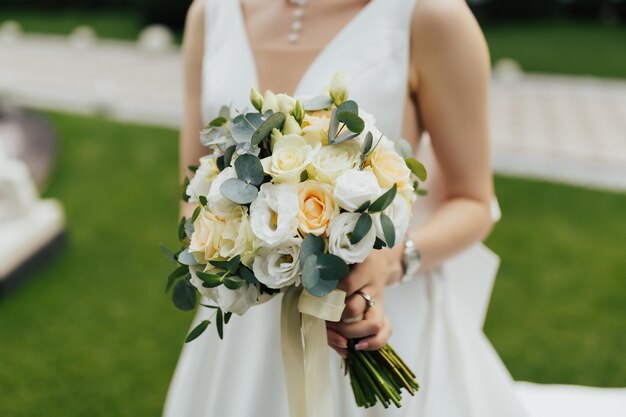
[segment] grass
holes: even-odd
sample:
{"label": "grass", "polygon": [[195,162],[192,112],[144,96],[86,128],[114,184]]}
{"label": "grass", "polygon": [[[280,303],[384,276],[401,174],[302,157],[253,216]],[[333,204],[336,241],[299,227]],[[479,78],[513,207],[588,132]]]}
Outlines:
{"label": "grass", "polygon": [[[623,49],[626,42],[626,28],[595,23],[560,21],[562,22],[534,22],[528,23],[486,24],[483,28],[490,47],[493,63],[502,58],[511,58],[519,62],[525,71],[613,77],[626,77],[626,54]],[[140,17],[129,11],[100,11],[96,13],[76,11],[65,11],[53,13],[13,10],[15,11],[0,10],[0,22],[10,19],[18,21],[23,27],[25,31],[61,34],[70,33],[77,25],[84,24],[92,26],[101,37],[135,40],[143,27]],[[176,34],[175,39],[180,42],[182,34]]]}
{"label": "grass", "polygon": [[[162,290],[170,267],[158,251],[157,242],[173,245],[177,209],[176,190],[176,131],[128,125],[90,118],[51,114],[62,141],[61,158],[46,196],[60,199],[65,205],[69,226],[69,244],[62,254],[36,274],[36,278],[0,302],[0,393],[0,415],[13,417],[58,416],[158,416],[191,316],[175,309]],[[579,383],[604,386],[626,385],[626,335],[626,287],[623,283],[626,261],[621,250],[626,239],[626,196],[516,179],[497,178],[497,188],[505,216],[488,242],[503,260],[487,322],[487,333],[516,378],[544,382]]]}

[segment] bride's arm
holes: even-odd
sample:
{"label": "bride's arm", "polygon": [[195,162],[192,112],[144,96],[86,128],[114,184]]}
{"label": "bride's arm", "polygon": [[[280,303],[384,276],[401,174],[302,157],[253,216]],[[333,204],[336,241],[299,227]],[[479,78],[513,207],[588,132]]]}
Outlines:
{"label": "bride's arm", "polygon": [[[488,116],[488,87],[490,75],[489,53],[480,28],[463,0],[420,0],[413,15],[411,39],[411,74],[417,81],[414,97],[418,103],[424,127],[429,133],[445,185],[445,200],[426,223],[408,232],[421,252],[423,268],[433,267],[465,248],[487,236],[493,224],[490,214],[490,203],[494,192],[490,160]],[[364,298],[354,293],[359,289],[377,299],[377,307],[367,310],[364,320],[351,323],[328,323],[329,343],[341,354],[345,354],[346,338],[362,338],[361,349],[377,349],[384,346],[391,333],[391,325],[382,311],[384,287],[400,278],[402,274],[401,264],[403,245],[399,244],[391,250],[374,251],[362,264],[356,266],[340,285],[348,294],[344,319],[358,317],[366,311]]]}
{"label": "bride's arm", "polygon": [[[197,165],[199,159],[205,151],[199,140],[199,133],[203,126],[201,111],[201,83],[202,63],[204,51],[204,0],[194,0],[189,9],[186,18],[182,48],[184,71],[184,115],[180,133],[179,148],[179,168],[181,180],[190,173],[186,168],[191,165]],[[187,216],[191,215],[193,207],[183,202],[181,206],[181,213]]]}

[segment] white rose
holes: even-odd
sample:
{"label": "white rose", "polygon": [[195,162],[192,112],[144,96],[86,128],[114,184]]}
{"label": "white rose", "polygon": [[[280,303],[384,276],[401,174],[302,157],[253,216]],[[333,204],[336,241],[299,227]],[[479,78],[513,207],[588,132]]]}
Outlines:
{"label": "white rose", "polygon": [[299,205],[295,186],[283,184],[264,183],[261,187],[258,195],[255,201],[250,205],[250,219],[252,230],[255,236],[261,241],[263,246],[272,247],[277,246],[293,238],[297,234]]}
{"label": "white rose", "polygon": [[[231,312],[235,314],[242,315],[252,306],[260,303],[258,299],[259,297],[257,286],[245,283],[239,288],[235,290],[231,290],[222,285],[212,288],[206,288],[202,286],[203,281],[196,276],[195,271],[191,268],[191,278],[190,283],[204,296],[215,303],[225,312]],[[217,273],[220,271],[210,270],[206,270],[207,273]],[[242,280],[238,277],[230,277],[229,279]]]}
{"label": "white rose", "polygon": [[301,134],[307,143],[314,148],[328,144],[329,115],[325,114],[321,114],[318,116],[307,113],[302,123],[302,130]]}
{"label": "white rose", "polygon": [[[398,242],[404,238],[409,225],[412,212],[411,211],[411,204],[402,195],[397,195],[392,202],[383,213],[387,215],[393,222],[395,231],[395,241]],[[377,237],[385,241],[379,213],[373,215],[373,223],[376,230]]]}
{"label": "white rose", "polygon": [[237,205],[237,204],[223,196],[220,190],[221,185],[227,180],[232,178],[236,178],[236,173],[234,167],[226,167],[223,171],[219,173],[212,183],[207,198],[209,208],[216,214],[222,217],[227,216]]}
{"label": "white rose", "polygon": [[360,145],[356,142],[352,140],[338,145],[330,145],[321,147],[313,156],[309,171],[311,177],[326,183],[333,184],[339,175],[347,171],[356,169],[360,162]]}
{"label": "white rose", "polygon": [[382,193],[377,181],[376,177],[371,171],[367,170],[361,171],[352,170],[345,172],[338,177],[336,181],[333,193],[335,200],[342,209],[353,212],[367,201],[372,202],[378,198]]}
{"label": "white rose", "polygon": [[303,171],[307,169],[311,159],[312,149],[301,136],[292,134],[288,135],[283,135],[275,128],[272,134],[273,149],[272,155],[262,160],[265,171],[273,177],[273,181],[277,183],[284,183],[295,184],[300,182],[300,176]]}
{"label": "white rose", "polygon": [[297,283],[299,274],[299,255],[301,240],[294,238],[277,248],[261,248],[254,260],[253,267],[254,274],[259,281],[268,287],[276,289],[288,286]]}
{"label": "white rose", "polygon": [[250,265],[254,257],[254,237],[250,223],[247,207],[238,205],[232,209],[230,214],[224,218],[224,226],[220,238],[219,253],[221,257],[229,259],[237,255],[241,255],[241,259],[244,264]]}
{"label": "white rose", "polygon": [[329,253],[333,254],[340,257],[348,264],[359,263],[363,262],[373,249],[376,238],[376,229],[372,226],[367,234],[356,244],[351,244],[349,236],[352,233],[360,215],[359,213],[351,213],[345,212],[340,214],[331,221],[328,229],[329,239]]}
{"label": "white rose", "polygon": [[186,189],[186,193],[189,197],[189,203],[199,203],[198,197],[202,196],[206,197],[208,194],[213,180],[219,172],[216,162],[217,156],[215,155],[210,155],[200,158],[200,164],[189,184]]}
{"label": "white rose", "polygon": [[199,263],[206,263],[217,256],[219,248],[220,238],[224,225],[221,219],[209,210],[203,208],[193,224],[194,230],[191,236],[189,251]]}

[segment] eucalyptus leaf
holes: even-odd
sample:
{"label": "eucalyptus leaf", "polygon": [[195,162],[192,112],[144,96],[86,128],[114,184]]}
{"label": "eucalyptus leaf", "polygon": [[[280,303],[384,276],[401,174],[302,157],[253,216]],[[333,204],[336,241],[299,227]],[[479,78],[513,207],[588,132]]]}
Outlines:
{"label": "eucalyptus leaf", "polygon": [[225,149],[223,157],[224,161],[224,166],[230,166],[232,160],[233,154],[234,154],[236,149],[236,145],[231,145]]}
{"label": "eucalyptus leaf", "polygon": [[163,244],[161,243],[160,242],[159,246],[162,252],[166,257],[169,260],[174,263],[176,263],[177,259],[176,255],[173,252],[173,251]]}
{"label": "eucalyptus leaf", "polygon": [[408,158],[412,156],[413,153],[412,148],[410,144],[406,139],[402,138],[399,138],[394,141],[394,147],[396,151],[400,156],[404,158]]}
{"label": "eucalyptus leaf", "polygon": [[319,255],[323,253],[325,244],[323,238],[310,233],[305,235],[302,241],[300,248],[300,256],[299,260],[301,266],[303,266],[307,258],[312,255]]}
{"label": "eucalyptus leaf", "polygon": [[210,323],[210,321],[208,320],[204,320],[192,329],[185,339],[185,343],[188,343],[194,340],[202,334],[206,329]]}
{"label": "eucalyptus leaf", "polygon": [[222,126],[227,123],[227,119],[225,117],[219,116],[211,121],[210,123],[209,121],[209,126],[214,127],[218,127]]}
{"label": "eucalyptus leaf", "polygon": [[393,186],[376,200],[372,203],[368,210],[371,213],[380,212],[386,209],[393,201],[396,195],[397,190],[397,186],[395,183]]}
{"label": "eucalyptus leaf", "polygon": [[331,112],[329,124],[328,136],[328,140],[329,144],[332,144],[336,138],[339,127],[339,122],[337,118],[337,110],[336,108],[331,111]]}
{"label": "eucalyptus leaf", "polygon": [[194,266],[198,264],[198,263],[194,256],[189,252],[189,248],[186,248],[178,254],[178,262],[181,264],[189,266]]}
{"label": "eucalyptus leaf", "polygon": [[203,207],[199,206],[194,210],[191,220],[191,221],[193,224],[198,217]]}
{"label": "eucalyptus leaf", "polygon": [[232,312],[228,312],[224,314],[224,323],[227,324],[230,320],[230,319],[232,316]]}
{"label": "eucalyptus leaf", "polygon": [[226,198],[238,204],[248,204],[253,202],[257,197],[258,193],[258,189],[254,186],[238,178],[232,178],[225,181],[220,187],[221,194]]}
{"label": "eucalyptus leaf", "polygon": [[216,324],[218,335],[220,339],[223,339],[223,313],[221,308],[220,307],[217,311]]}
{"label": "eucalyptus leaf", "polygon": [[268,117],[263,123],[256,131],[251,138],[252,145],[259,145],[263,140],[269,136],[274,128],[281,130],[285,122],[286,118],[285,114],[281,112],[277,112]]}
{"label": "eucalyptus leaf", "polygon": [[260,148],[253,145],[249,142],[244,142],[240,143],[237,143],[235,148],[235,152],[239,155],[249,154],[251,155],[258,156],[260,152]]}
{"label": "eucalyptus leaf", "polygon": [[234,274],[237,270],[238,269],[241,262],[241,255],[237,255],[232,258],[228,260],[226,265],[227,267],[227,272],[231,274]]}
{"label": "eucalyptus leaf", "polygon": [[181,185],[181,199],[186,202],[188,202],[190,197],[187,193],[186,191],[188,186],[190,183],[190,181],[188,177],[185,177],[185,178],[182,184]]}
{"label": "eucalyptus leaf", "polygon": [[368,152],[371,150],[373,142],[373,137],[372,133],[368,131],[365,137],[362,149],[362,158],[364,159]]}
{"label": "eucalyptus leaf", "polygon": [[193,223],[190,218],[189,220],[186,221],[184,225],[184,230],[187,237],[191,238],[191,237],[195,229]]}
{"label": "eucalyptus leaf", "polygon": [[350,243],[354,245],[360,242],[367,234],[370,230],[372,226],[372,219],[370,215],[366,213],[362,213],[359,217],[356,223],[353,231],[350,237]]}
{"label": "eucalyptus leaf", "polygon": [[358,115],[358,107],[357,103],[353,100],[347,100],[337,107],[337,112],[338,114],[343,113],[350,113]]}
{"label": "eucalyptus leaf", "polygon": [[417,193],[420,196],[424,196],[428,195],[428,190],[424,189],[419,189],[418,188]]}
{"label": "eucalyptus leaf", "polygon": [[265,174],[261,162],[258,157],[247,154],[239,156],[235,161],[234,166],[238,178],[252,185],[259,186],[262,184]]}
{"label": "eucalyptus leaf", "polygon": [[214,288],[222,284],[222,277],[219,275],[202,272],[199,271],[195,273],[198,278],[203,281],[203,282],[202,286],[206,288]]}
{"label": "eucalyptus leaf", "polygon": [[370,206],[371,202],[369,200],[365,202],[354,211],[359,212],[361,213],[367,210]]}
{"label": "eucalyptus leaf", "polygon": [[380,213],[380,221],[383,232],[384,237],[387,247],[391,248],[395,245],[395,241],[396,237],[395,228],[393,222],[390,217],[383,213]]}
{"label": "eucalyptus leaf", "polygon": [[229,278],[225,278],[223,283],[225,287],[231,290],[236,290],[242,287],[246,282],[243,280],[238,278],[232,277],[227,277]]}
{"label": "eucalyptus leaf", "polygon": [[386,246],[386,243],[381,239],[377,237],[375,241],[374,246],[373,246],[375,250],[381,249]]}
{"label": "eucalyptus leaf", "polygon": [[304,182],[309,179],[309,176],[308,171],[305,170],[301,172],[300,177],[300,182]]}
{"label": "eucalyptus leaf", "polygon": [[186,311],[190,311],[195,307],[196,301],[196,295],[195,288],[186,280],[180,280],[176,285],[173,292],[172,299],[175,306],[181,310]]}
{"label": "eucalyptus leaf", "polygon": [[238,275],[245,281],[251,284],[255,284],[259,282],[255,276],[252,270],[249,269],[249,268],[242,264],[240,264],[238,272]]}
{"label": "eucalyptus leaf", "polygon": [[338,121],[345,124],[346,126],[351,132],[359,134],[364,130],[365,124],[362,118],[360,118],[357,114],[345,111],[341,112],[337,111],[337,117]]}
{"label": "eucalyptus leaf", "polygon": [[332,144],[337,145],[343,143],[347,141],[355,138],[359,136],[359,133],[354,133],[349,131],[341,133],[339,136],[338,135],[335,139]]}
{"label": "eucalyptus leaf", "polygon": [[237,116],[234,120],[231,129],[231,134],[236,143],[251,142],[252,137],[258,128],[263,124],[264,120],[262,115],[258,113],[248,113]]}
{"label": "eucalyptus leaf", "polygon": [[198,196],[198,200],[202,206],[206,206],[208,202],[208,201],[206,197],[207,196],[202,195]]}
{"label": "eucalyptus leaf", "polygon": [[416,175],[419,180],[424,181],[427,179],[427,172],[423,164],[422,164],[414,158],[408,157],[410,158],[405,158],[405,162],[407,166],[412,173]]}
{"label": "eucalyptus leaf", "polygon": [[318,297],[322,297],[328,294],[337,287],[340,279],[332,280],[322,280],[320,276],[320,272],[317,266],[317,256],[311,255],[306,260],[303,267],[301,280],[305,289],[313,295]]}
{"label": "eucalyptus leaf", "polygon": [[321,95],[323,96],[318,96],[304,101],[303,104],[305,111],[314,111],[328,109],[333,103],[332,99],[326,95]]}
{"label": "eucalyptus leaf", "polygon": [[187,219],[183,216],[180,220],[178,224],[178,230],[177,228],[178,234],[178,238],[180,241],[184,240],[185,236],[185,232],[184,227],[186,220]]}
{"label": "eucalyptus leaf", "polygon": [[179,278],[189,273],[189,269],[187,265],[182,265],[177,268],[168,276],[167,281],[165,292],[167,293],[176,281]]}
{"label": "eucalyptus leaf", "polygon": [[222,155],[216,158],[216,165],[218,169],[220,172],[224,170],[226,166],[225,167],[225,162],[224,155]]}
{"label": "eucalyptus leaf", "polygon": [[226,272],[228,269],[228,260],[221,258],[223,259],[215,259],[209,260],[209,264],[221,270]]}

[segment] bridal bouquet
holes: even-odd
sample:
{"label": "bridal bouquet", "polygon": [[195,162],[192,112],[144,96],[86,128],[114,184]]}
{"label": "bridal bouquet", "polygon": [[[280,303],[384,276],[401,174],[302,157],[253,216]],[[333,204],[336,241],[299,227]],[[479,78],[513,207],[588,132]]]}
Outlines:
{"label": "bridal bouquet", "polygon": [[[347,90],[342,74],[333,78],[327,94],[303,101],[269,91],[262,95],[252,88],[250,100],[254,111],[243,111],[233,115],[227,106],[201,133],[201,141],[209,150],[191,170],[195,175],[184,183],[183,200],[198,205],[191,217],[181,219],[178,230],[181,248],[173,257],[179,266],[168,278],[167,289],[173,288],[173,302],[181,310],[190,310],[195,307],[198,292],[208,302],[201,305],[216,311],[213,319],[220,337],[232,314],[242,315],[252,306],[267,301],[277,293],[295,294],[298,311],[297,326],[304,325],[304,317],[312,316],[323,326],[324,320],[340,321],[346,293],[335,288],[349,272],[349,265],[363,262],[373,250],[390,247],[407,232],[415,195],[423,192],[417,185],[427,177],[423,166],[410,156],[410,146],[404,140],[392,141],[378,130],[373,117],[359,108],[355,101],[347,100]],[[358,406],[370,407],[379,401],[386,407],[393,403],[400,407],[402,387],[412,394],[419,389],[414,375],[388,344],[378,351],[360,351],[350,348],[345,362]],[[186,342],[196,339],[210,324],[205,319],[188,334]],[[327,352],[325,330],[321,326],[321,337]],[[294,339],[300,344],[300,334]]]}

